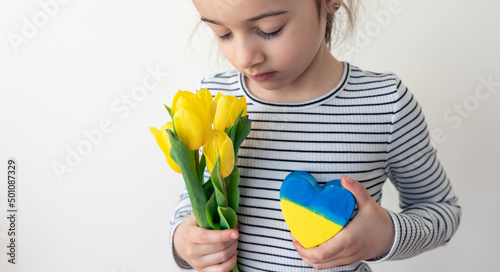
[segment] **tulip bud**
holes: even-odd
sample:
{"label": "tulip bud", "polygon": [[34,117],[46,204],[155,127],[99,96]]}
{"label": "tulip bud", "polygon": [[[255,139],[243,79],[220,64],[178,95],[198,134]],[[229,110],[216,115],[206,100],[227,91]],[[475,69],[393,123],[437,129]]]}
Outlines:
{"label": "tulip bud", "polygon": [[213,109],[207,107],[211,105],[205,96],[201,94],[199,96],[187,91],[179,91],[174,97],[172,108],[174,118],[174,122],[177,135],[181,141],[185,142],[190,150],[198,150],[211,136],[212,129],[211,128],[212,119],[210,111]]}
{"label": "tulip bud", "polygon": [[214,130],[212,136],[208,142],[203,146],[203,152],[205,156],[208,173],[212,173],[213,168],[216,161],[220,155],[220,172],[222,177],[224,178],[230,175],[233,170],[235,162],[235,156],[232,141],[224,131]]}
{"label": "tulip bud", "polygon": [[210,120],[210,122],[211,124],[215,115],[217,104],[217,102],[213,100],[212,94],[207,90],[209,89],[200,89],[196,94],[201,100],[202,102],[205,106],[207,110],[210,114],[209,113]]}
{"label": "tulip bud", "polygon": [[168,122],[167,124],[161,127],[161,131],[153,127],[150,127],[150,131],[151,131],[155,138],[157,143],[163,152],[169,165],[175,172],[180,173],[181,173],[181,169],[179,167],[171,157],[170,154],[171,145],[170,140],[168,134],[166,130],[168,129],[172,130],[172,122]]}
{"label": "tulip bud", "polygon": [[215,100],[217,103],[217,107],[214,119],[214,128],[220,130],[224,130],[232,125],[236,120],[239,116],[240,112],[242,117],[247,115],[247,105],[246,100],[244,95],[239,99],[233,96],[225,95],[218,93],[215,98]]}

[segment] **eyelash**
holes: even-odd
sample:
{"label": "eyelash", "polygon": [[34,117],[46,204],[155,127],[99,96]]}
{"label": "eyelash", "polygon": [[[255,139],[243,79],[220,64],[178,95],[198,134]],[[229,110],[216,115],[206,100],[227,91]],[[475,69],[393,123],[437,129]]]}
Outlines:
{"label": "eyelash", "polygon": [[258,32],[265,40],[269,40],[273,38],[277,38],[277,37],[281,36],[282,32],[282,29],[280,29],[276,31],[271,33],[267,33],[260,30],[258,30]]}
{"label": "eyelash", "polygon": [[[275,32],[269,33],[259,30],[257,30],[257,33],[265,40],[269,40],[275,38],[276,38],[282,35],[282,30],[281,28]],[[226,41],[230,39],[231,37],[231,33],[229,33],[227,34],[222,36],[218,36],[218,38],[222,41]]]}

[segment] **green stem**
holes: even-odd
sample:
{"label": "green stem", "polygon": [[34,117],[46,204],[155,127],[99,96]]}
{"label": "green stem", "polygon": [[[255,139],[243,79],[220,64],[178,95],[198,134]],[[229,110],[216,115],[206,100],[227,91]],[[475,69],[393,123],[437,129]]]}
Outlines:
{"label": "green stem", "polygon": [[199,177],[200,175],[199,164],[200,166],[200,160],[199,156],[200,158],[199,150],[194,150],[195,167],[197,176]]}
{"label": "green stem", "polygon": [[[208,200],[202,185],[199,180],[198,170],[192,169],[185,172],[183,168],[182,174],[188,191],[188,193],[192,206],[193,212],[197,220],[198,225],[203,228],[210,228],[206,214],[205,210],[205,206]],[[192,159],[195,160],[195,165],[197,165],[197,158],[199,155],[199,150],[190,150],[187,152],[192,152]]]}
{"label": "green stem", "polygon": [[225,200],[225,207],[228,207],[228,198],[226,186],[225,178],[223,178],[221,179],[222,183],[224,192]]}
{"label": "green stem", "polygon": [[199,150],[188,150],[187,144],[178,139],[171,130],[167,130],[171,144],[170,155],[182,170],[182,174],[191,202],[194,214],[200,227],[206,228],[210,228],[210,226],[206,215],[205,206],[208,200],[199,177],[196,172],[200,171],[196,169],[197,159],[195,159],[197,153],[199,157]]}

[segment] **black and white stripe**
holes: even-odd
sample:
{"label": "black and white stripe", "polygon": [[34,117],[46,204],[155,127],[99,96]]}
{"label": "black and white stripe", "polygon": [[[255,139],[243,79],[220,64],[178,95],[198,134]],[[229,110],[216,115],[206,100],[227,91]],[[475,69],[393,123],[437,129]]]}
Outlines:
{"label": "black and white stripe", "polygon": [[[241,74],[235,70],[205,78],[199,88],[208,88],[214,95],[218,92],[238,97],[247,96],[248,114],[252,122],[252,130],[240,148],[238,165],[241,175],[240,187],[241,199],[238,215],[240,233],[238,263],[241,271],[315,271],[303,262],[293,247],[289,232],[281,213],[279,199],[279,188],[284,177],[292,171],[301,170],[310,172],[321,183],[340,178],[344,173],[361,182],[377,202],[381,201],[383,183],[390,178],[400,194],[401,213],[390,212],[396,228],[396,240],[390,253],[376,261],[405,259],[447,243],[458,227],[461,211],[448,179],[436,156],[436,152],[431,145],[426,122],[416,99],[394,74],[366,72],[345,62],[345,69],[343,78],[336,88],[320,98],[305,103],[289,104],[271,103],[257,99],[247,90]],[[189,200],[184,193],[172,218],[172,231],[188,214]],[[366,263],[360,262],[324,271],[370,271]],[[178,262],[182,267],[186,264]]]}

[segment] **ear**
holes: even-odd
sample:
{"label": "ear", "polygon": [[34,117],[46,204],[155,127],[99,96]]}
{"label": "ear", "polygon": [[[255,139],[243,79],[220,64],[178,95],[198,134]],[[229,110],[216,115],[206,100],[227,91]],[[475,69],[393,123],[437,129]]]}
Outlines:
{"label": "ear", "polygon": [[338,11],[338,10],[342,5],[343,1],[341,0],[325,0],[324,3],[325,6],[323,7],[327,14],[333,14]]}

